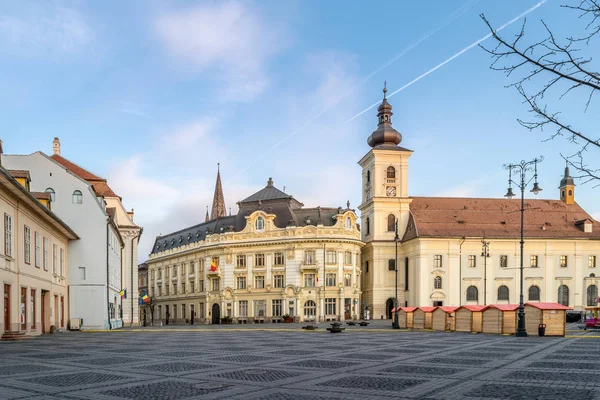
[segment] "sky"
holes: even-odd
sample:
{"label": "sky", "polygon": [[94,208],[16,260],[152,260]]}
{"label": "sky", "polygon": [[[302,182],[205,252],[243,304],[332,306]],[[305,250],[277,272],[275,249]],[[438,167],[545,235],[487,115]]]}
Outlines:
{"label": "sky", "polygon": [[[53,137],[60,137],[63,156],[106,179],[128,209],[135,209],[135,222],[144,227],[139,260],[145,261],[156,237],[203,221],[207,206],[211,205],[219,162],[226,205],[236,213],[236,202],[263,188],[269,178],[307,206],[358,206],[361,198],[361,170],[357,163],[369,150],[366,139],[376,127],[376,107],[386,80],[394,113],[393,126],[404,135],[401,145],[414,151],[409,161],[409,194],[415,196],[498,197],[506,193],[508,176],[502,165],[542,155],[546,158],[539,166],[540,198],[558,199],[558,185],[565,168],[561,154],[572,154],[578,147],[561,138],[548,141],[549,132],[528,131],[519,125],[516,118],[528,119],[527,108],[516,91],[506,87],[515,80],[490,69],[490,55],[474,44],[490,33],[479,16],[482,12],[496,28],[526,13],[527,39],[539,38],[542,18],[561,39],[573,33],[568,29],[581,26],[574,13],[559,7],[568,0],[481,0],[379,1],[376,8],[366,1],[151,1],[48,1],[0,2],[0,108],[4,152],[25,155],[39,150],[51,155]],[[593,101],[585,114],[579,97],[568,97],[550,103],[585,132],[597,128],[598,103]],[[600,221],[599,189],[590,184],[576,187],[576,201]],[[502,30],[509,38],[520,30],[522,17]],[[492,38],[480,44],[493,47]]]}

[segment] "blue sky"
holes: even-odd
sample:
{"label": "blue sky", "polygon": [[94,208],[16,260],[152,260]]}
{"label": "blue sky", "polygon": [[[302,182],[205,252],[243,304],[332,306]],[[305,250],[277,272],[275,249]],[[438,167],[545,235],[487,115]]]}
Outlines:
{"label": "blue sky", "polygon": [[[412,2],[380,1],[375,8],[367,2],[329,1],[210,1],[129,1],[0,2],[0,109],[2,114],[4,150],[8,153],[50,152],[53,137],[60,137],[63,156],[106,178],[128,207],[136,209],[136,222],[145,227],[140,260],[148,253],[155,236],[200,222],[212,198],[217,161],[221,163],[226,204],[236,212],[236,202],[264,186],[269,177],[307,205],[339,206],[349,200],[354,208],[360,201],[360,169],[356,162],[369,150],[365,140],[376,127],[375,109],[351,119],[380,99],[383,80],[393,92],[489,33],[478,15],[484,13],[495,27],[502,25],[540,2],[527,0],[502,1],[480,0]],[[409,187],[410,195],[500,197],[506,192],[507,176],[501,165],[544,154],[546,160],[539,167],[541,198],[556,199],[564,165],[559,153],[570,154],[577,148],[562,139],[544,141],[548,133],[525,131],[515,119],[528,117],[517,91],[504,87],[513,81],[489,69],[490,56],[476,46],[393,96],[394,126],[403,134],[402,145],[415,151],[410,160]],[[527,15],[529,38],[539,35],[542,18],[563,38],[577,15],[565,13],[558,0],[549,0]],[[594,129],[590,115],[599,115],[597,102],[583,115],[577,98],[552,103],[584,131]],[[576,187],[576,200],[599,220],[598,190],[589,184]],[[520,29],[521,19],[502,31],[511,36]]]}

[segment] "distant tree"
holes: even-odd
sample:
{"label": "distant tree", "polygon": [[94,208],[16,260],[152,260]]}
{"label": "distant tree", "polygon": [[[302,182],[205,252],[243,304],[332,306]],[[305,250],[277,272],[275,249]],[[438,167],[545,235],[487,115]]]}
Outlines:
{"label": "distant tree", "polygon": [[[481,47],[490,54],[493,60],[490,69],[504,72],[508,76],[516,76],[515,81],[506,87],[514,87],[519,92],[533,117],[531,121],[517,120],[521,125],[530,130],[549,128],[553,131],[546,140],[550,140],[561,136],[578,147],[574,154],[560,154],[575,171],[574,177],[586,183],[594,180],[595,186],[600,186],[600,133],[595,125],[596,132],[584,132],[577,128],[576,121],[571,123],[564,120],[556,108],[549,109],[546,98],[561,99],[568,94],[582,101],[583,112],[587,112],[591,105],[593,97],[600,89],[600,68],[592,64],[592,54],[600,56],[597,40],[600,39],[600,0],[580,0],[576,5],[561,5],[564,10],[578,12],[581,26],[571,25],[570,30],[575,31],[580,28],[580,33],[574,33],[562,40],[556,38],[551,28],[542,20],[545,36],[540,40],[526,43],[525,35],[526,21],[524,21],[520,31],[514,39],[508,40],[497,33],[483,14],[480,15],[490,30],[497,44],[494,48]],[[586,162],[586,154],[591,161],[591,165]],[[595,116],[600,115],[596,106]]]}

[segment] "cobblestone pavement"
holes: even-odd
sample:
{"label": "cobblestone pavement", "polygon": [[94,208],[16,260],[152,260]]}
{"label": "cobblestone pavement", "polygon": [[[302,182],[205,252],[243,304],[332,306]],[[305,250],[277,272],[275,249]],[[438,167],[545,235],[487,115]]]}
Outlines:
{"label": "cobblestone pavement", "polygon": [[0,399],[231,399],[363,399],[368,398],[457,399],[507,398],[520,399],[600,399],[600,371],[598,367],[600,340],[592,338],[517,338],[510,336],[435,332],[367,331],[351,328],[340,334],[321,332],[229,329],[222,327],[205,331],[116,331],[103,333],[75,332],[59,333],[19,342],[0,342]]}

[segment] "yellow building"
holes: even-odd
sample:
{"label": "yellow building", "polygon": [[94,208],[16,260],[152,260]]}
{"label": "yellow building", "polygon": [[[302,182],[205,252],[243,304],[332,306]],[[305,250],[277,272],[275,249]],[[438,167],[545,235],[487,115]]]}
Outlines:
{"label": "yellow building", "polygon": [[148,291],[151,301],[154,319],[172,323],[190,323],[192,316],[197,323],[220,323],[230,319],[234,323],[283,322],[284,317],[289,316],[297,321],[357,319],[360,315],[360,254],[362,245],[356,214],[348,207],[328,208],[324,207],[304,208],[302,203],[275,187],[270,177],[264,188],[238,203],[239,210],[236,215],[226,215],[220,177],[218,172],[211,216],[203,223],[157,238],[147,263],[149,280]]}
{"label": "yellow building", "polygon": [[28,171],[16,170],[6,170],[0,166],[0,213],[3,217],[3,234],[0,276],[0,283],[3,317],[0,321],[0,331],[6,337],[18,336],[19,334],[34,335],[49,332],[53,329],[65,328],[69,317],[67,275],[68,251],[68,242],[79,238],[70,228],[51,211],[51,198],[49,193],[33,193],[29,191],[30,178]]}
{"label": "yellow building", "polygon": [[[362,169],[361,234],[365,245],[362,252],[362,306],[374,319],[390,318],[395,302],[396,278],[396,225],[398,232],[398,302],[400,306],[457,306],[473,304],[518,303],[520,288],[520,199],[415,197],[410,195],[408,189],[408,161],[412,151],[399,146],[403,136],[392,127],[392,108],[385,97],[384,88],[384,98],[378,109],[378,127],[367,140],[371,150],[358,162]],[[600,224],[576,203],[574,182],[567,167],[557,193],[558,200],[525,199],[524,301],[556,302],[579,309],[597,302],[600,277],[595,277],[600,253]]]}

